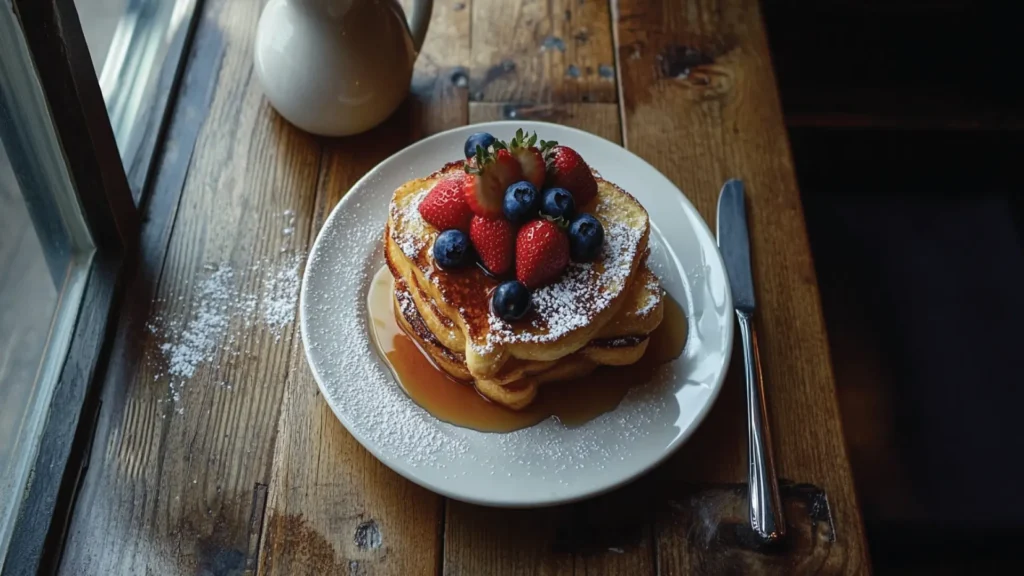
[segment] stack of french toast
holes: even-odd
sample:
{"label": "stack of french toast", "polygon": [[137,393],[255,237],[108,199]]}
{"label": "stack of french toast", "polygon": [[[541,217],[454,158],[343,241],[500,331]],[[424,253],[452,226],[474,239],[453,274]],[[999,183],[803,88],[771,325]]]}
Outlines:
{"label": "stack of french toast", "polygon": [[601,365],[632,365],[644,355],[652,332],[660,325],[664,314],[663,290],[648,264],[649,217],[635,197],[597,175],[573,149],[518,132],[508,143],[485,133],[472,134],[465,144],[465,161],[452,162],[427,177],[409,181],[393,192],[384,237],[386,261],[395,281],[394,302],[397,321],[435,365],[457,380],[471,383],[487,398],[515,411],[533,403],[542,384],[584,377]]}

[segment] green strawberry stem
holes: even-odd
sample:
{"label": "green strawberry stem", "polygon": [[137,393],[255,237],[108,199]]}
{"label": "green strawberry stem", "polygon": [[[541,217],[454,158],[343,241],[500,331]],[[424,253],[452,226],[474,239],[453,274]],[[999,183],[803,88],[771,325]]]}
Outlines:
{"label": "green strawberry stem", "polygon": [[[494,159],[493,154],[487,149],[477,144],[475,155],[474,154],[475,165],[468,162],[464,164],[464,169],[466,173],[473,174],[481,174],[484,167]],[[493,146],[497,147],[497,140]]]}
{"label": "green strawberry stem", "polygon": [[546,214],[542,214],[541,218],[554,224],[563,230],[567,229],[570,223],[568,219],[564,217],[553,217]]}

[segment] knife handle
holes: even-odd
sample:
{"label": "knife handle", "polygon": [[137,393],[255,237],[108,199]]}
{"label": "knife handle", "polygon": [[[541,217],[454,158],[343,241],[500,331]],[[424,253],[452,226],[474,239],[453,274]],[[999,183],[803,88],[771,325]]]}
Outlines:
{"label": "knife handle", "polygon": [[746,381],[749,451],[749,515],[752,529],[766,542],[773,542],[781,539],[785,533],[786,526],[783,514],[767,417],[767,411],[756,335],[752,313],[737,310],[743,348]]}

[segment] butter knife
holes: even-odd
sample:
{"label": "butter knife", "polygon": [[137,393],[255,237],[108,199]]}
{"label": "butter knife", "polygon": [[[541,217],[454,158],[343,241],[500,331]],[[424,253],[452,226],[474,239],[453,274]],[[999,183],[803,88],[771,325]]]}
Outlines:
{"label": "butter knife", "polygon": [[773,542],[782,539],[786,528],[776,474],[754,321],[755,301],[750,260],[750,249],[746,216],[744,186],[742,180],[730,179],[722,188],[718,202],[716,235],[729,279],[743,347],[746,382],[749,450],[749,516],[752,530],[766,542]]}

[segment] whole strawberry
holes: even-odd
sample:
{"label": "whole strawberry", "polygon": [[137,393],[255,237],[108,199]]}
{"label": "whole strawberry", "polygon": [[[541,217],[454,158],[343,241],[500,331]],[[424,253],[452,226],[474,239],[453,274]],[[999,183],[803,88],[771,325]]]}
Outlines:
{"label": "whole strawberry", "polygon": [[457,229],[467,232],[473,213],[469,206],[464,193],[464,187],[465,175],[457,173],[441,179],[427,195],[419,205],[418,210],[423,219],[439,230]]}
{"label": "whole strawberry", "polygon": [[535,289],[557,280],[569,263],[570,253],[569,239],[564,231],[551,221],[540,219],[529,222],[521,228],[517,234],[515,252],[516,278],[528,288]]}
{"label": "whole strawberry", "polygon": [[470,239],[485,267],[495,275],[502,275],[511,270],[515,253],[515,230],[512,224],[500,216],[496,218],[487,218],[479,216],[473,216],[469,230]]}
{"label": "whole strawberry", "polygon": [[[527,137],[522,129],[518,129],[514,138],[508,143],[507,148],[512,156],[519,162],[522,171],[523,179],[529,182],[539,190],[542,189],[545,180],[546,168],[543,152],[558,143],[541,141],[538,149],[537,144],[537,137],[536,132]],[[503,146],[503,143],[496,143],[495,146]]]}
{"label": "whole strawberry", "polygon": [[583,209],[597,194],[597,183],[588,165],[577,152],[566,146],[556,145],[547,154],[547,186],[563,188],[569,191],[572,195],[577,209]]}
{"label": "whole strawberry", "polygon": [[477,154],[466,163],[465,171],[467,175],[464,184],[464,194],[470,208],[475,214],[486,217],[496,217],[501,215],[504,195],[508,186],[522,179],[522,170],[517,160],[505,148],[485,149],[477,148]]}

